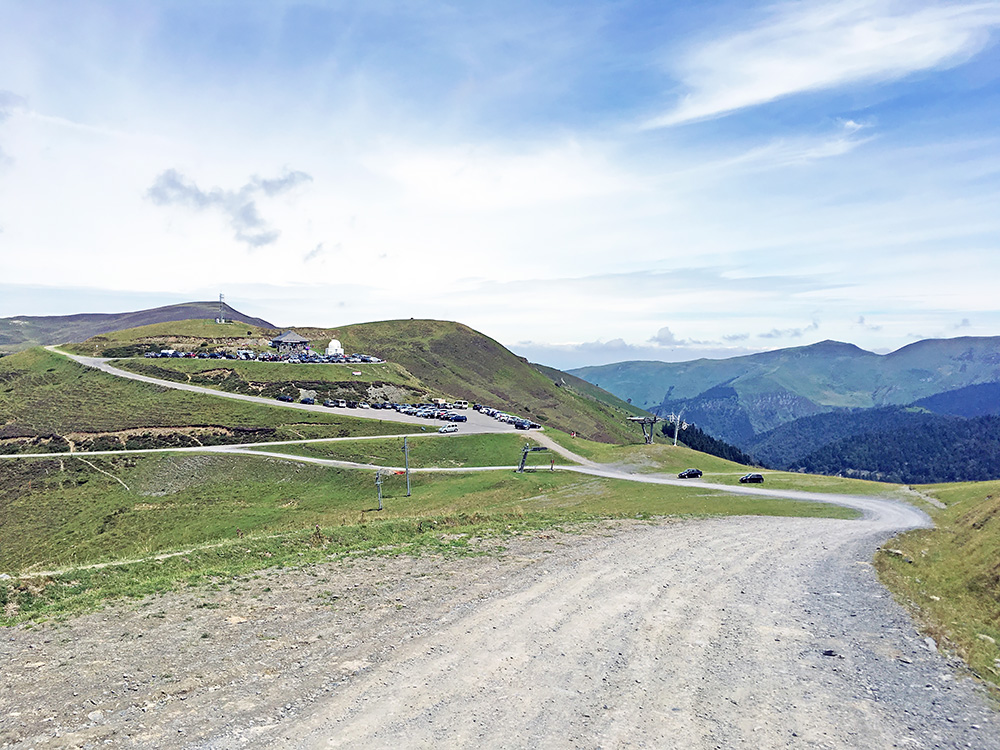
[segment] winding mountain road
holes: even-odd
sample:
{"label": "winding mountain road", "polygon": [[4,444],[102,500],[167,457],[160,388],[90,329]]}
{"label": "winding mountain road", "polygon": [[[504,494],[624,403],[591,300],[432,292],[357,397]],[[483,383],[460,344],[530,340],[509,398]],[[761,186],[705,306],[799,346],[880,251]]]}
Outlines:
{"label": "winding mountain road", "polygon": [[[299,594],[305,585],[288,583],[273,607],[254,604],[243,594],[220,601],[218,611],[196,612],[191,635],[149,626],[143,649],[159,642],[165,655],[183,653],[181,670],[195,674],[182,706],[165,703],[162,715],[135,714],[125,703],[48,745],[101,740],[128,747],[283,748],[725,748],[1000,748],[1000,721],[981,686],[916,631],[910,619],[879,583],[870,562],[877,547],[897,532],[930,524],[926,514],[904,503],[873,497],[836,496],[683,482],[692,491],[722,491],[834,502],[862,510],[861,520],[746,517],[606,525],[584,534],[542,534],[511,540],[507,553],[483,559],[380,562],[372,568],[371,595],[346,597],[330,610]],[[683,483],[665,476],[628,474],[584,461],[566,470],[643,482]],[[353,592],[359,572],[331,564],[320,571],[329,590]],[[109,660],[115,644],[107,644],[88,658]],[[140,670],[125,657],[113,667],[120,671]],[[280,645],[247,635],[272,633]],[[44,737],[41,730],[16,747]]]}

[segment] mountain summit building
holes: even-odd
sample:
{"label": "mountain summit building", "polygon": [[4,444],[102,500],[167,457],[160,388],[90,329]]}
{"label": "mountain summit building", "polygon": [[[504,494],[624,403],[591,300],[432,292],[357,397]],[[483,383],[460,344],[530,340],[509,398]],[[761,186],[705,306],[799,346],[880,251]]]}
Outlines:
{"label": "mountain summit building", "polygon": [[291,330],[273,339],[270,343],[279,353],[298,353],[306,351],[308,347],[309,340],[303,337]]}

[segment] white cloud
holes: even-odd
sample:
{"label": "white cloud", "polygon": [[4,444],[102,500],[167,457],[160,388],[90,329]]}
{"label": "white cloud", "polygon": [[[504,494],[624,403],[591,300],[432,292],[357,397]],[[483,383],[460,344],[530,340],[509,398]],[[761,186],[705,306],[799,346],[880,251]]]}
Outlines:
{"label": "white cloud", "polygon": [[767,21],[752,30],[720,38],[694,50],[676,64],[676,74],[687,92],[675,108],[644,123],[644,127],[655,128],[715,117],[798,93],[837,88],[847,84],[896,80],[918,71],[951,67],[968,59],[986,46],[992,29],[1000,24],[1000,8],[995,2],[933,4],[879,0],[847,0],[839,2],[783,4],[775,7]]}
{"label": "white cloud", "polygon": [[390,179],[404,191],[411,201],[430,204],[451,211],[481,211],[496,212],[511,208],[530,207],[602,196],[634,189],[635,177],[624,172],[611,162],[600,143],[568,140],[517,148],[479,143],[437,148],[413,144],[397,143],[369,155],[364,161],[371,170]]}

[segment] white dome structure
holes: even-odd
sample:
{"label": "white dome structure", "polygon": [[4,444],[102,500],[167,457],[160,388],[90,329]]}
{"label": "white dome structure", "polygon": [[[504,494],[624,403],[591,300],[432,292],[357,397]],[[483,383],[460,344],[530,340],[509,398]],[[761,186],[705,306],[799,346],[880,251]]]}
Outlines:
{"label": "white dome structure", "polygon": [[326,356],[341,356],[345,353],[340,341],[336,339],[332,339],[326,349]]}

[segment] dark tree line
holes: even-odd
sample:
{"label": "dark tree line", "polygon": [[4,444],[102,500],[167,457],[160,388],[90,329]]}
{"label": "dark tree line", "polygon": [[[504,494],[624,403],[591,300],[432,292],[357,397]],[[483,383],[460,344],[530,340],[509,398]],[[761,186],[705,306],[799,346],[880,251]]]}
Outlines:
{"label": "dark tree line", "polygon": [[[746,465],[755,465],[754,460],[748,455],[735,446],[713,437],[704,432],[694,425],[689,425],[687,429],[681,430],[678,440],[686,446],[694,450]],[[663,437],[674,440],[675,425],[671,423],[663,426],[661,430]]]}
{"label": "dark tree line", "polygon": [[979,481],[1000,478],[1000,416],[987,416],[972,419],[940,418],[920,424],[911,424],[905,430],[878,431],[837,440],[794,462],[787,468],[814,473],[839,475],[901,483],[932,483],[962,481]]}

